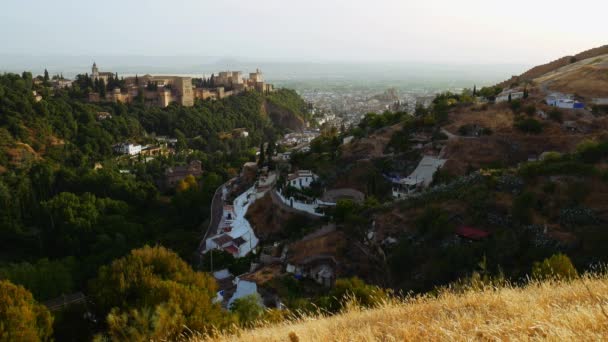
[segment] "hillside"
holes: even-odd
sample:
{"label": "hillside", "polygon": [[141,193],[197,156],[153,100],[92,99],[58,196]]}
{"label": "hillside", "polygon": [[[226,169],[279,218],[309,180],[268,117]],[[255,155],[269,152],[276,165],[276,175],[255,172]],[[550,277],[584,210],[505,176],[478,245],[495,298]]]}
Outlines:
{"label": "hillside", "polygon": [[[555,283],[549,282],[532,284],[523,288],[507,287],[496,290],[471,291],[461,294],[446,291],[437,297],[422,296],[399,303],[386,304],[377,309],[367,310],[352,309],[343,314],[331,317],[310,317],[295,322],[242,331],[237,335],[227,335],[211,341],[367,341],[379,340],[383,341],[502,340],[514,341],[536,339],[560,341],[585,340],[602,340],[608,333],[606,310],[608,291],[608,278],[585,278],[570,282]],[[205,340],[195,338],[196,342]]]}
{"label": "hillside", "polygon": [[534,79],[535,84],[545,85],[544,87],[549,90],[575,94],[588,98],[593,98],[608,97],[608,53],[602,55],[593,57],[576,62],[562,67]]}
{"label": "hillside", "polygon": [[302,130],[305,126],[306,114],[306,103],[295,91],[288,89],[280,89],[277,91],[267,95],[263,104],[262,112],[267,114],[270,118],[275,126],[296,131]]}
{"label": "hillside", "polygon": [[565,56],[548,63],[534,67],[518,76],[514,76],[510,79],[503,82],[497,85],[504,88],[508,87],[513,83],[529,81],[533,80],[543,75],[575,62],[603,55],[608,53],[608,44],[600,47],[595,48],[584,51],[573,56]]}

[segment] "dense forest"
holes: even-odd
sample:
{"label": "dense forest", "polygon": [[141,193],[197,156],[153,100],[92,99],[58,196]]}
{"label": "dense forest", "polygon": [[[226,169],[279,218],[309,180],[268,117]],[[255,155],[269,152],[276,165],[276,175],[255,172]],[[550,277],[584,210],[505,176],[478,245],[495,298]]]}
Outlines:
{"label": "dense forest", "polygon": [[[37,302],[41,302],[79,291],[91,296],[107,290],[92,286],[100,281],[115,281],[103,266],[129,254],[131,250],[145,246],[164,246],[177,253],[160,251],[156,249],[144,250],[136,256],[170,260],[184,273],[196,265],[195,252],[200,241],[201,229],[208,217],[209,205],[215,189],[227,179],[236,175],[244,162],[255,160],[255,148],[265,141],[274,140],[284,129],[274,124],[264,109],[264,101],[270,101],[298,116],[304,113],[304,103],[294,91],[279,90],[269,98],[259,92],[248,92],[217,101],[199,101],[192,107],[188,108],[173,104],[166,108],[149,107],[142,104],[91,104],[83,101],[79,89],[54,90],[24,71],[23,75],[5,74],[0,76],[0,263],[0,278],[25,287]],[[54,338],[61,340],[80,340],[88,338],[94,332],[113,328],[105,326],[105,316],[112,312],[119,316],[120,298],[113,304],[107,297],[108,304],[101,304],[94,309],[100,324],[86,329],[69,329],[70,319],[83,317],[76,312],[54,316]],[[174,153],[145,159],[118,157],[112,148],[116,143],[126,142],[156,145],[158,136],[176,137]],[[157,185],[168,167],[186,164],[193,160],[201,160],[204,174],[192,184],[171,189],[163,189]],[[249,133],[247,138],[230,134],[236,129],[244,129]],[[192,282],[211,282],[192,274]],[[99,114],[110,115],[100,119]]]}

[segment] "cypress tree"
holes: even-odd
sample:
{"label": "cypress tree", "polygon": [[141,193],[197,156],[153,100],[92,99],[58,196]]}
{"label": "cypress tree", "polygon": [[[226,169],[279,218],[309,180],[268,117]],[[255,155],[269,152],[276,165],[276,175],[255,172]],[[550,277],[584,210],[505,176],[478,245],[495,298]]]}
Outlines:
{"label": "cypress tree", "polygon": [[99,82],[99,93],[101,98],[104,98],[106,94],[106,87],[105,83],[103,79],[100,79]]}
{"label": "cypress tree", "polygon": [[261,166],[264,164],[265,156],[264,145],[263,141],[260,146],[260,154],[258,162],[258,165]]}
{"label": "cypress tree", "polygon": [[508,102],[511,102],[512,98],[511,93],[509,93],[508,98]]}

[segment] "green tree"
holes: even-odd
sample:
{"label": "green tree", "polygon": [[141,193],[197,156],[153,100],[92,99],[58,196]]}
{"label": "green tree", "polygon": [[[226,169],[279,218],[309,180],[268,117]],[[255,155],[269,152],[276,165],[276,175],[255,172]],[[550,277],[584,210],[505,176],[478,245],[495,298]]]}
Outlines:
{"label": "green tree", "polygon": [[260,166],[264,165],[265,159],[264,143],[262,142],[260,145],[259,156],[258,165]]}
{"label": "green tree", "polygon": [[337,279],[334,286],[327,297],[322,300],[322,305],[331,312],[337,312],[344,308],[349,302],[354,302],[358,305],[368,308],[379,305],[390,299],[390,292],[376,286],[367,284],[362,279],[355,277],[350,278]]}
{"label": "green tree", "polygon": [[52,318],[47,308],[34,300],[30,292],[29,292],[21,286],[17,286],[6,280],[0,280],[0,341],[47,341],[51,339],[52,331]]}
{"label": "green tree", "polygon": [[99,79],[99,92],[100,98],[103,100],[105,98],[106,94],[106,85],[104,79]]}
{"label": "green tree", "polygon": [[231,304],[230,309],[233,313],[235,313],[241,325],[247,327],[251,327],[264,316],[264,309],[261,303],[261,299],[260,295],[256,293],[237,299]]}
{"label": "green tree", "polygon": [[518,120],[515,124],[515,127],[522,131],[527,133],[538,134],[542,132],[543,128],[541,123],[537,120],[533,118],[527,118]]}
{"label": "green tree", "polygon": [[187,139],[185,135],[181,130],[177,129],[175,129],[173,133],[174,133],[174,135],[177,140],[176,146],[176,150],[179,152],[184,150],[188,147],[187,143]]}
{"label": "green tree", "polygon": [[576,269],[567,255],[560,253],[552,255],[549,259],[548,257],[541,262],[535,262],[532,269],[532,278],[542,280],[549,279],[559,279],[557,280],[566,279],[572,279],[578,276],[577,270]]}
{"label": "green tree", "polygon": [[206,332],[215,327],[222,326],[229,323],[229,317],[223,313],[219,305],[212,302],[216,295],[217,287],[214,279],[207,274],[194,271],[173,252],[163,247],[145,247],[133,250],[128,256],[115,260],[111,265],[102,267],[96,280],[92,283],[91,291],[101,312],[102,317],[107,317],[110,337],[121,340],[125,337],[134,337],[134,332],[149,339],[174,339],[187,327],[195,331]]}
{"label": "green tree", "polygon": [[416,220],[416,226],[422,234],[428,235],[436,238],[440,238],[452,232],[453,232],[453,228],[449,221],[449,218],[447,214],[437,207],[428,207]]}
{"label": "green tree", "polygon": [[77,261],[73,258],[67,258],[64,260],[58,260],[50,261],[47,259],[38,260],[34,265],[27,262],[14,263],[0,268],[0,278],[7,279],[14,283],[26,287],[39,300],[46,300],[65,294],[72,292],[74,288],[74,282],[72,278],[72,271]]}

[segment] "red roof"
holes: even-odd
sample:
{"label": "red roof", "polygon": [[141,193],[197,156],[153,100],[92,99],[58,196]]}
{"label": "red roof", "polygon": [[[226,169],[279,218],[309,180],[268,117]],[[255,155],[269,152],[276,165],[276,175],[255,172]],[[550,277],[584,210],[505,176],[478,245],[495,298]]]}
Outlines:
{"label": "red roof", "polygon": [[474,240],[480,240],[487,237],[490,233],[486,231],[480,230],[472,227],[466,226],[462,226],[456,229],[456,234],[462,237]]}
{"label": "red roof", "polygon": [[238,248],[233,245],[230,245],[226,247],[223,249],[227,252],[231,253],[233,255],[238,255],[239,250],[238,249]]}

